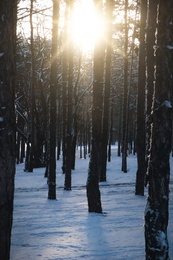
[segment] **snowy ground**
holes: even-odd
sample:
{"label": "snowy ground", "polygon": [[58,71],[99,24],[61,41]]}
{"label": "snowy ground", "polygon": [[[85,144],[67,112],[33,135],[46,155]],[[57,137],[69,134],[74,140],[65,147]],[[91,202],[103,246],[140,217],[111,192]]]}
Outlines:
{"label": "snowy ground", "polygon": [[[128,173],[121,173],[121,158],[116,156],[116,149],[112,149],[112,161],[108,163],[107,182],[100,184],[103,211],[106,213],[102,215],[93,213],[88,214],[85,184],[86,184],[88,165],[89,160],[79,159],[77,154],[76,169],[72,174],[72,191],[63,191],[64,176],[61,172],[61,161],[57,161],[57,201],[51,201],[46,198],[48,194],[46,180],[44,177],[44,169],[34,169],[34,173],[26,173],[23,171],[24,165],[18,165],[15,182],[14,218],[13,223],[11,253],[11,260],[68,260],[66,259],[75,260],[83,259],[92,260],[145,260],[144,221],[144,211],[146,203],[147,188],[144,196],[135,196],[134,192],[135,188],[136,157],[132,155],[128,156]],[[169,221],[168,234],[170,249],[170,259],[173,260],[173,218],[171,217]],[[171,165],[170,206],[169,210],[170,216],[173,215],[173,158],[171,158]]]}

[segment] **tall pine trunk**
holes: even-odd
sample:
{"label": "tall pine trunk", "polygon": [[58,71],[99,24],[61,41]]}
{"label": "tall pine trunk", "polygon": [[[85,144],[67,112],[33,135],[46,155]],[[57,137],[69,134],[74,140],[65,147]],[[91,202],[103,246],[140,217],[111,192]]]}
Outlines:
{"label": "tall pine trunk", "polygon": [[13,211],[14,187],[15,163],[15,113],[14,104],[15,82],[15,53],[16,33],[16,29],[17,1],[13,0],[7,1],[0,1],[0,70],[0,259],[6,260],[10,260],[10,254],[11,234]]}
{"label": "tall pine trunk", "polygon": [[125,0],[125,16],[124,14],[125,22],[125,35],[124,54],[124,84],[123,103],[123,126],[122,143],[122,170],[125,174],[127,171],[127,102],[128,84],[128,29],[127,16],[128,4],[128,0]]}
{"label": "tall pine trunk", "polygon": [[137,111],[137,135],[136,139],[137,153],[137,164],[136,183],[136,187],[135,194],[138,195],[144,195],[144,182],[146,171],[145,145],[146,147],[145,138],[145,88],[146,76],[145,78],[146,72],[145,60],[146,54],[145,36],[146,30],[146,24],[147,4],[147,0],[141,0],[141,4],[140,9],[141,7],[140,36],[139,57],[138,78],[138,90]]}
{"label": "tall pine trunk", "polygon": [[[151,112],[153,95],[154,87],[154,54],[153,47],[155,44],[155,38],[156,24],[157,6],[158,0],[152,0],[154,1],[149,1],[148,6],[148,16],[147,27],[146,46],[146,50],[147,62],[146,60],[147,66],[147,74],[146,89],[147,93],[146,112],[146,162],[147,165],[148,163],[149,148],[151,133]],[[147,181],[147,177],[145,181],[146,183]]]}
{"label": "tall pine trunk", "polygon": [[66,162],[67,142],[66,138],[67,132],[67,78],[68,64],[67,60],[68,56],[68,50],[67,46],[68,40],[68,15],[69,9],[68,11],[68,6],[66,3],[65,12],[65,23],[63,33],[63,40],[64,46],[63,44],[62,63],[62,123],[63,121],[62,130],[62,153],[63,157],[62,160],[62,171],[65,175],[66,167]]}
{"label": "tall pine trunk", "polygon": [[[72,33],[71,35],[72,29],[71,24],[69,24],[69,28],[68,43],[68,76],[67,95],[67,116],[66,143],[66,159],[65,176],[64,189],[67,190],[71,190],[71,180],[72,162],[72,136],[72,131],[73,113],[72,109],[73,107],[72,103],[73,83],[73,44]],[[72,21],[73,1],[67,1],[67,7],[69,11],[68,16],[69,16],[69,20]]]}
{"label": "tall pine trunk", "polygon": [[102,142],[102,153],[101,168],[100,181],[106,181],[106,177],[107,159],[108,136],[109,130],[109,118],[110,96],[111,82],[110,84],[111,70],[111,61],[112,41],[112,28],[113,12],[114,4],[112,0],[108,0],[106,6],[106,52],[105,71],[105,83],[104,100],[103,119],[103,123]]}
{"label": "tall pine trunk", "polygon": [[[102,210],[99,186],[100,171],[101,151],[102,145],[101,141],[102,137],[102,112],[103,100],[102,96],[103,88],[103,73],[104,63],[103,46],[101,42],[97,40],[95,43],[94,54],[93,83],[93,93],[92,116],[92,137],[91,146],[92,144],[90,159],[88,172],[87,187],[88,211],[91,212],[102,213]],[[96,0],[95,3],[95,8],[99,15],[102,13],[102,0]]]}
{"label": "tall pine trunk", "polygon": [[58,85],[57,78],[57,65],[58,33],[59,10],[59,2],[58,0],[54,0],[53,3],[53,11],[52,26],[53,24],[52,33],[52,40],[51,61],[50,82],[50,124],[49,128],[50,134],[50,148],[49,165],[48,184],[48,199],[56,199],[56,114],[57,116],[56,109],[56,89]]}
{"label": "tall pine trunk", "polygon": [[31,70],[30,89],[30,112],[29,125],[28,144],[30,147],[29,151],[27,149],[27,152],[29,152],[28,156],[27,155],[28,160],[27,164],[24,164],[28,166],[27,167],[24,171],[33,172],[34,162],[34,109],[35,97],[34,93],[35,83],[35,64],[34,45],[34,37],[33,18],[33,8],[34,0],[31,0],[30,5],[30,42],[31,42],[30,46],[31,52]]}
{"label": "tall pine trunk", "polygon": [[170,161],[169,163],[171,148],[172,121],[173,81],[173,70],[172,65],[173,55],[172,51],[173,47],[173,33],[172,18],[173,2],[170,0],[165,1],[161,0],[158,6],[158,28],[156,36],[155,47],[156,64],[155,69],[155,79],[154,94],[152,112],[151,144],[148,171],[149,185],[147,203],[145,213],[145,231],[146,253],[146,259],[161,259],[165,260],[169,259],[169,247],[167,233],[169,210],[169,190],[170,168]]}

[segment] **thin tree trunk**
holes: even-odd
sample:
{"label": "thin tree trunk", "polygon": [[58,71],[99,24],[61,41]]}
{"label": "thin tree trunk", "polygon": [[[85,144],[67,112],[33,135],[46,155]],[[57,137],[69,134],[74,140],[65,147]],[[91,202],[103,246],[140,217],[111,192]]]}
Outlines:
{"label": "thin tree trunk", "polygon": [[112,161],[111,160],[111,149],[112,139],[113,125],[113,105],[111,105],[110,114],[110,122],[109,133],[109,137],[108,152],[108,162]]}
{"label": "thin tree trunk", "polygon": [[119,116],[118,121],[118,143],[117,156],[121,157],[119,156],[121,156],[121,151],[122,135],[122,111],[123,107],[121,106],[123,106],[122,102],[122,98],[120,95],[119,106],[119,113],[118,118]]}
{"label": "thin tree trunk", "polygon": [[25,142],[23,136],[21,139],[21,150],[20,163],[23,163],[24,162],[25,154]]}
{"label": "thin tree trunk", "polygon": [[63,41],[64,45],[63,46],[62,69],[62,111],[63,115],[62,136],[62,156],[63,154],[62,163],[62,171],[65,175],[66,167],[66,162],[67,142],[66,138],[67,132],[67,80],[68,62],[67,63],[68,51],[67,47],[68,39],[68,12],[69,12],[67,4],[66,3],[65,12],[65,23],[63,33]]}
{"label": "thin tree trunk", "polygon": [[102,153],[101,168],[100,181],[106,181],[106,177],[107,159],[108,136],[109,120],[110,94],[111,85],[110,81],[111,73],[111,62],[112,42],[112,25],[113,15],[114,3],[112,0],[108,0],[106,6],[106,35],[107,37],[106,48],[105,75],[105,83],[104,100],[103,119],[103,123],[102,142]]}
{"label": "thin tree trunk", "polygon": [[[58,124],[57,138],[57,160],[61,159],[60,158],[61,150],[61,128]],[[58,117],[58,122],[60,122],[59,118]]]}
{"label": "thin tree trunk", "polygon": [[50,129],[49,127],[50,133],[50,149],[49,164],[48,185],[48,199],[56,199],[56,115],[57,117],[56,110],[56,89],[58,84],[57,79],[57,58],[58,38],[58,31],[59,11],[59,2],[58,0],[54,0],[53,3],[53,18],[52,22],[53,26],[52,33],[52,40],[51,61],[50,82]]}
{"label": "thin tree trunk", "polygon": [[15,91],[15,55],[16,37],[17,5],[17,1],[13,0],[7,2],[5,1],[0,1],[0,70],[0,139],[0,259],[5,260],[9,260],[10,258],[11,231],[12,227],[13,211],[14,188],[15,162],[16,157],[15,142],[15,132],[16,128],[15,121],[14,95]]}
{"label": "thin tree trunk", "polygon": [[30,154],[29,155],[28,154],[29,158],[26,171],[31,172],[33,172],[34,158],[33,159],[34,155],[34,102],[35,94],[34,96],[35,80],[35,66],[34,47],[34,38],[33,19],[32,17],[33,13],[33,6],[34,0],[31,0],[30,13],[30,28],[31,36],[30,34],[31,44],[30,46],[31,50],[31,85],[30,104],[30,120],[29,131],[28,142],[30,142],[30,151],[29,149]]}
{"label": "thin tree trunk", "polygon": [[137,135],[136,139],[137,151],[137,166],[136,181],[136,185],[135,194],[138,195],[144,195],[144,182],[146,171],[146,160],[145,155],[146,147],[145,149],[146,144],[145,140],[145,96],[146,68],[145,63],[146,53],[145,42],[146,24],[147,4],[147,0],[141,0],[141,14],[140,35],[139,57],[138,79],[138,92],[137,113]]}
{"label": "thin tree trunk", "polygon": [[[73,43],[72,36],[73,35],[69,34],[68,41],[68,46],[69,50],[68,54],[69,54],[68,60],[69,64],[68,78],[67,95],[67,127],[66,146],[66,161],[65,176],[64,189],[67,190],[71,190],[71,180],[72,160],[72,142],[73,138],[72,133],[73,113],[72,109],[73,109],[72,103],[73,83]],[[73,7],[73,1],[69,1],[71,2],[67,3],[69,11],[68,16],[69,14],[69,19],[71,22]],[[69,25],[69,32],[71,32],[71,25]]]}
{"label": "thin tree trunk", "polygon": [[77,111],[78,94],[77,93],[78,85],[80,77],[82,56],[82,54],[80,51],[79,62],[78,69],[78,73],[74,88],[74,105],[75,109],[74,107],[73,118],[73,130],[72,147],[72,167],[73,171],[75,169],[76,155],[76,146],[77,140],[78,128]]}
{"label": "thin tree trunk", "polygon": [[152,112],[151,146],[148,168],[148,173],[149,183],[147,203],[145,213],[145,231],[146,253],[146,260],[157,259],[161,259],[165,260],[169,259],[169,247],[167,233],[169,210],[169,190],[170,168],[170,161],[169,163],[171,148],[172,122],[172,112],[173,88],[172,90],[173,82],[173,70],[172,65],[173,55],[172,51],[173,41],[172,12],[173,8],[173,4],[172,0],[163,1],[159,1],[158,9],[158,28],[155,43],[155,53],[156,57],[154,94]]}
{"label": "thin tree trunk", "polygon": [[124,87],[123,112],[123,127],[122,146],[122,170],[125,174],[127,171],[127,102],[128,84],[128,52],[127,54],[128,48],[128,31],[127,16],[128,4],[128,0],[125,0],[125,16],[124,14],[125,20],[125,35],[124,54]]}
{"label": "thin tree trunk", "polygon": [[79,138],[80,145],[80,149],[79,147],[80,151],[80,158],[82,158],[82,153],[83,139],[83,112],[80,119],[80,140]]}
{"label": "thin tree trunk", "polygon": [[18,132],[16,132],[16,163],[19,164],[20,158],[20,133]]}

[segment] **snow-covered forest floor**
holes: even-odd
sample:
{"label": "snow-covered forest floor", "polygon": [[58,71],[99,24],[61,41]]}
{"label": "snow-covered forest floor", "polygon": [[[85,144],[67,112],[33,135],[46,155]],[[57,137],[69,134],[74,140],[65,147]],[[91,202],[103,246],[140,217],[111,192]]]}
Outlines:
{"label": "snow-covered forest floor", "polygon": [[[57,162],[57,201],[52,201],[47,199],[48,192],[47,185],[47,181],[44,177],[45,168],[35,169],[33,173],[27,173],[23,171],[24,165],[17,165],[15,180],[15,193],[11,253],[11,260],[64,260],[68,259],[73,260],[85,259],[90,260],[145,260],[144,221],[144,213],[147,195],[147,187],[145,191],[145,196],[136,196],[134,192],[135,190],[136,166],[136,156],[132,155],[128,155],[128,173],[121,173],[121,158],[117,156],[116,147],[112,147],[112,160],[108,163],[107,178],[107,182],[101,183],[100,187],[103,210],[105,214],[88,213],[86,193],[85,185],[86,183],[89,159],[80,159],[77,150],[76,157],[76,168],[72,174],[72,191],[63,191],[64,177],[61,171],[61,160]],[[171,158],[171,173],[170,196],[169,219],[168,236],[170,248],[170,259],[173,259],[173,158]]]}

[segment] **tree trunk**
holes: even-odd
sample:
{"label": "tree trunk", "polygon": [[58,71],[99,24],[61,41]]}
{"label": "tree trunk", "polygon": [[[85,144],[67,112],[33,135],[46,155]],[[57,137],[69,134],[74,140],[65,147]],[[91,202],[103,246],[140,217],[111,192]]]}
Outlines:
{"label": "tree trunk", "polygon": [[102,153],[101,168],[100,181],[106,181],[106,177],[107,159],[108,136],[109,120],[110,94],[111,85],[110,81],[111,73],[111,62],[112,42],[112,26],[113,14],[114,4],[112,0],[108,0],[106,6],[106,34],[107,38],[106,45],[106,52],[105,71],[105,83],[104,100],[103,119],[103,123],[102,142]]}
{"label": "tree trunk", "polygon": [[123,106],[122,101],[122,96],[120,96],[119,104],[119,108],[118,121],[118,141],[117,139],[118,143],[117,156],[121,157],[119,156],[121,156],[121,151],[122,135],[122,111],[123,107],[121,106]]}
{"label": "tree trunk", "polygon": [[124,14],[125,20],[125,35],[124,54],[124,90],[123,109],[123,127],[122,144],[122,170],[125,174],[127,171],[127,102],[128,84],[128,31],[127,16],[128,4],[128,0],[125,0],[125,16]]}
{"label": "tree trunk", "polygon": [[76,156],[76,147],[78,131],[78,121],[77,114],[78,92],[78,87],[81,71],[82,52],[80,52],[79,58],[78,71],[77,78],[74,87],[73,93],[74,99],[73,104],[74,102],[73,122],[73,130],[72,147],[72,170],[76,169],[75,168]]}
{"label": "tree trunk", "polygon": [[21,150],[20,163],[23,163],[24,162],[25,154],[25,142],[23,136],[21,139]]}
{"label": "tree trunk", "polygon": [[52,40],[51,61],[50,82],[50,129],[49,127],[50,133],[50,149],[49,164],[48,185],[48,199],[56,199],[56,114],[56,89],[58,84],[57,79],[57,57],[58,37],[58,31],[59,11],[59,2],[58,0],[54,0],[53,3],[53,18],[52,22],[53,26],[52,33]]}
{"label": "tree trunk", "polygon": [[137,111],[137,135],[136,139],[137,151],[137,167],[136,180],[136,187],[135,194],[138,195],[144,195],[144,181],[146,172],[145,147],[146,146],[145,139],[145,94],[146,70],[145,61],[146,55],[145,40],[146,24],[147,4],[147,0],[141,0],[141,7],[140,5],[141,11],[140,33],[139,59],[138,76],[138,90]]}
{"label": "tree trunk", "polygon": [[[146,162],[147,160],[146,165],[148,165],[149,148],[150,144],[151,132],[151,112],[153,95],[154,87],[154,52],[153,47],[155,44],[155,38],[156,24],[157,6],[158,0],[152,0],[154,1],[149,1],[148,5],[148,14],[147,31],[146,44],[147,64],[147,75],[146,88],[147,92],[146,117]],[[146,182],[147,180],[147,176],[145,181]]]}
{"label": "tree trunk", "polygon": [[66,157],[67,147],[66,149],[67,143],[66,137],[67,133],[67,78],[68,64],[67,60],[68,54],[67,46],[68,36],[68,15],[69,9],[68,11],[68,7],[66,4],[65,11],[65,23],[63,33],[63,41],[64,45],[63,45],[62,64],[62,111],[62,118],[63,123],[62,128],[62,163],[62,171],[65,175],[66,165]]}
{"label": "tree trunk", "polygon": [[[61,148],[61,129],[60,125],[58,125],[57,136],[57,160],[60,160]],[[58,116],[58,122],[60,122],[60,118]]]}
{"label": "tree trunk", "polygon": [[16,135],[16,163],[19,164],[20,158],[20,134],[17,130]]}
{"label": "tree trunk", "polygon": [[[94,79],[93,84],[93,94],[92,117],[92,144],[91,153],[88,172],[87,187],[88,209],[89,213],[90,212],[102,213],[102,209],[100,195],[99,187],[100,167],[100,158],[101,160],[100,154],[102,146],[101,144],[102,130],[102,108],[103,102],[102,98],[103,84],[103,69],[104,59],[103,50],[103,46],[101,42],[96,41],[94,51],[94,62],[93,75]],[[95,6],[96,10],[100,15],[102,11],[102,1],[100,0],[95,1]]]}
{"label": "tree trunk", "polygon": [[31,55],[31,74],[30,93],[30,110],[29,129],[29,133],[28,137],[30,144],[30,151],[29,149],[30,154],[28,156],[29,158],[26,171],[31,172],[33,172],[34,158],[34,107],[35,97],[34,93],[35,83],[35,64],[34,45],[34,37],[33,21],[32,17],[33,13],[33,6],[34,0],[31,0],[30,9],[30,30],[31,34],[30,37],[31,45],[30,43]]}
{"label": "tree trunk", "polygon": [[112,139],[113,125],[113,105],[111,105],[110,114],[110,123],[109,132],[109,136],[108,151],[108,162],[112,161],[111,160],[111,151]]}
{"label": "tree trunk", "polygon": [[[72,34],[69,34],[68,37],[68,55],[69,53],[68,61],[69,64],[68,69],[69,67],[68,76],[67,97],[67,127],[66,146],[66,159],[65,176],[64,189],[67,190],[71,190],[71,180],[72,160],[72,142],[73,138],[72,133],[72,127],[73,117],[72,119],[73,114],[72,107],[73,109],[72,102],[73,82],[73,45]],[[73,1],[68,2],[67,0],[67,7],[69,11],[68,16],[69,16],[69,20],[72,21]],[[70,24],[69,27],[69,31],[72,32],[72,29]]]}
{"label": "tree trunk", "polygon": [[17,1],[13,0],[9,1],[0,1],[0,46],[0,170],[0,238],[0,259],[5,260],[10,260],[10,254],[11,233],[12,223],[13,209],[14,189],[15,161],[15,127],[16,129],[15,122],[14,95],[15,87],[15,53],[16,33],[16,29]]}
{"label": "tree trunk", "polygon": [[167,236],[168,219],[169,195],[170,164],[169,160],[171,149],[172,119],[172,108],[173,92],[172,88],[173,84],[173,70],[172,66],[173,54],[172,50],[173,42],[173,34],[172,17],[173,3],[171,0],[163,1],[159,1],[158,9],[158,30],[156,35],[155,48],[156,62],[155,73],[155,83],[152,114],[151,144],[148,170],[149,186],[147,203],[145,213],[145,231],[146,253],[146,259],[169,259],[169,248]]}

